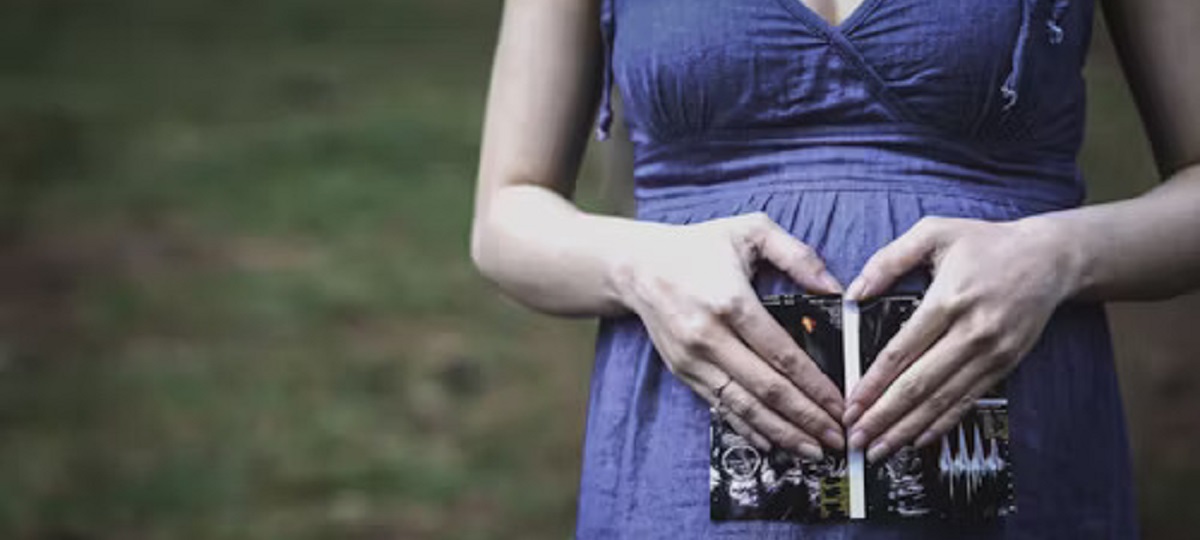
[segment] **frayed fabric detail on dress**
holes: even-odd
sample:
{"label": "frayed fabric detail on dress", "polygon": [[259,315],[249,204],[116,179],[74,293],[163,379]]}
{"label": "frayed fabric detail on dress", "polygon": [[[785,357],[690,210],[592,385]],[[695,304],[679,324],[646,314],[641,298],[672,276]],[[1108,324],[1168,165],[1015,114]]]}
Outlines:
{"label": "frayed fabric detail on dress", "polygon": [[1031,26],[1032,10],[1029,4],[1029,0],[1019,0],[1021,6],[1020,25],[1015,45],[1012,53],[1011,70],[1000,89],[1001,94],[1004,101],[1002,110],[1006,112],[1014,108],[1019,99],[1019,89],[1026,46],[1028,41]]}
{"label": "frayed fabric detail on dress", "polygon": [[1063,40],[1065,36],[1065,32],[1062,26],[1062,19],[1070,4],[1070,0],[1054,0],[1051,15],[1046,21],[1049,42],[1053,45],[1059,45]]}
{"label": "frayed fabric detail on dress", "polygon": [[603,69],[601,94],[596,123],[596,138],[600,141],[607,140],[610,136],[613,119],[612,94],[613,80],[613,42],[615,35],[615,25],[613,9],[613,0],[602,0],[600,8],[600,26],[602,41]]}

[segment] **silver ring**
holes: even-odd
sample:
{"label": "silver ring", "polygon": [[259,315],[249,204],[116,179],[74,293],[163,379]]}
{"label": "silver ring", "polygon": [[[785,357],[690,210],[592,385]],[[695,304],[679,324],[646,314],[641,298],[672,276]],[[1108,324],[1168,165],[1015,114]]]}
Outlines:
{"label": "silver ring", "polygon": [[719,386],[714,390],[714,395],[718,403],[721,403],[722,399],[722,395],[725,390],[729,385],[733,383],[732,377],[728,377],[726,381]]}

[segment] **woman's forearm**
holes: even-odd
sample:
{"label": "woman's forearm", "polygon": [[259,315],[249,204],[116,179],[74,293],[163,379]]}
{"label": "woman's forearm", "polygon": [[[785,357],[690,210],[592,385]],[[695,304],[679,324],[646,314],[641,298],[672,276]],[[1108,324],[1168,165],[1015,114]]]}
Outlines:
{"label": "woman's forearm", "polygon": [[1024,220],[1031,234],[1053,234],[1067,252],[1062,270],[1071,274],[1073,285],[1069,297],[1092,300],[1142,300],[1161,299],[1183,293],[1200,286],[1200,164],[1177,171],[1167,182],[1137,198],[1041,215]]}
{"label": "woman's forearm", "polygon": [[472,238],[472,256],[481,272],[513,298],[538,310],[559,315],[585,316],[618,314],[628,310],[620,292],[622,269],[630,266],[630,256],[649,248],[649,244],[672,226],[584,213],[557,193],[539,186],[518,184],[500,188],[493,194],[488,211],[475,225]]}

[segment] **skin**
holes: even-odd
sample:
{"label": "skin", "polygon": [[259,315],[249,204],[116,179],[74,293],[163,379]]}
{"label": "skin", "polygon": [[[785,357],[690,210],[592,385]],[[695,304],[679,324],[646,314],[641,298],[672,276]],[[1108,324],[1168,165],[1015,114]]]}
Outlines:
{"label": "skin", "polygon": [[[734,428],[759,447],[780,446],[814,458],[826,448],[867,447],[869,459],[878,459],[908,442],[928,443],[953,426],[972,400],[1014,368],[1040,335],[1053,310],[1065,300],[1162,299],[1200,286],[1200,91],[1200,64],[1180,52],[1200,50],[1200,3],[1171,0],[1109,0],[1103,4],[1153,142],[1164,183],[1138,198],[1000,223],[928,217],[872,257],[846,294],[861,299],[884,292],[896,277],[917,266],[929,265],[935,276],[920,307],[844,403],[835,387],[762,308],[749,282],[759,264],[772,264],[811,292],[842,292],[815,253],[759,213],[688,225],[665,225],[583,212],[570,202],[598,95],[601,64],[597,0],[507,0],[488,95],[471,243],[471,255],[481,273],[518,301],[543,312],[569,316],[639,315],[667,368],[726,417]],[[810,7],[835,25],[851,14],[860,1],[812,0]]]}

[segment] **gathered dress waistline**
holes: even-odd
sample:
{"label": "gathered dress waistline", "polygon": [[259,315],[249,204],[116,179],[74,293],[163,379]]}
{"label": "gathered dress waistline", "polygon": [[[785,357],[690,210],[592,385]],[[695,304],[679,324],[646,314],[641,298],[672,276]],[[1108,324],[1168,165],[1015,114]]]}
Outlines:
{"label": "gathered dress waistline", "polygon": [[762,193],[833,191],[846,192],[881,191],[957,197],[1013,205],[1029,214],[1076,207],[1084,200],[1084,185],[1073,154],[1039,150],[1026,145],[965,143],[915,127],[889,125],[876,126],[851,126],[847,129],[803,128],[780,130],[712,133],[703,138],[635,143],[635,193],[639,208],[661,210]]}

